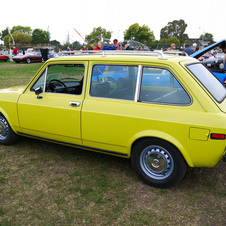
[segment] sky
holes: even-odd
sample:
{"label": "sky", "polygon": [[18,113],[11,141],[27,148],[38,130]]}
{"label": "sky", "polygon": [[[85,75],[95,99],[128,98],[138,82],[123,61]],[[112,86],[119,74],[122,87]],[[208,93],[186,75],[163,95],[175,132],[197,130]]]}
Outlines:
{"label": "sky", "polygon": [[[70,43],[77,41],[83,43],[83,38],[92,32],[94,27],[101,27],[112,32],[112,40],[116,37],[119,41],[123,41],[124,33],[132,24],[137,23],[141,26],[145,25],[149,27],[153,32],[156,39],[160,40],[160,30],[170,22],[177,20],[183,19],[187,25],[186,32],[190,38],[199,38],[202,33],[212,33],[216,42],[226,38],[225,17],[226,0],[219,0],[215,1],[209,0],[122,0],[60,0],[40,0],[36,1],[26,0],[11,0],[9,1],[1,1],[1,10],[0,14],[2,18],[0,24],[0,32],[7,27],[11,28],[18,25],[31,27],[33,30],[37,28],[50,32],[51,40],[56,40],[63,44],[67,42],[69,36]],[[74,30],[75,28],[81,36]]]}

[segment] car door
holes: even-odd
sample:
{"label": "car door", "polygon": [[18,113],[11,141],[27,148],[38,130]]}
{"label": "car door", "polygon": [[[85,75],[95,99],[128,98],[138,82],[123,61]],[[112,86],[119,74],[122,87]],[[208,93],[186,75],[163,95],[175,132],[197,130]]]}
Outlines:
{"label": "car door", "polygon": [[[94,147],[99,150],[108,152],[124,156],[129,155],[130,146],[132,142],[140,137],[151,136],[166,136],[170,137],[177,136],[187,136],[188,130],[186,123],[187,118],[189,114],[185,114],[185,109],[189,108],[191,102],[191,98],[174,76],[167,68],[130,65],[110,65],[105,65],[105,70],[99,70],[99,66],[103,68],[102,64],[93,66],[90,90],[87,94],[83,105],[82,118],[82,137],[84,145]],[[182,121],[186,126],[177,127],[178,123],[178,118],[183,114]]]}
{"label": "car door", "polygon": [[126,65],[108,64],[102,65],[98,64],[94,64],[90,73],[92,74],[90,87],[90,91],[86,93],[86,97],[83,105],[82,116],[82,134],[83,144],[86,146],[110,153],[116,153],[119,155],[126,156],[128,151],[126,146],[128,142],[129,136],[133,133],[132,129],[128,132],[130,124],[134,122],[131,116],[134,112],[134,99],[138,66],[134,65]]}
{"label": "car door", "polygon": [[[84,97],[84,87],[83,85],[85,78],[87,62],[78,62],[73,64],[51,64],[46,67],[40,75],[19,98],[18,105],[18,112],[20,125],[23,133],[32,136],[69,143],[81,144],[81,123],[80,114]],[[34,91],[38,89],[44,91],[37,96]]]}

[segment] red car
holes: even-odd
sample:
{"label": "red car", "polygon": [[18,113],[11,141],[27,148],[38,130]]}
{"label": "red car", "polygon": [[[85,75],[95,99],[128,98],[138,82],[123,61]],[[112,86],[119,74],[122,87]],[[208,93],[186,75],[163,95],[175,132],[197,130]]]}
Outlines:
{"label": "red car", "polygon": [[9,61],[9,57],[6,55],[0,54],[0,60],[2,60],[8,62]]}
{"label": "red car", "polygon": [[40,52],[28,52],[24,55],[20,55],[20,54],[16,56],[15,55],[12,59],[17,63],[20,63],[22,61],[27,62],[25,63],[38,62],[42,62],[42,56]]}

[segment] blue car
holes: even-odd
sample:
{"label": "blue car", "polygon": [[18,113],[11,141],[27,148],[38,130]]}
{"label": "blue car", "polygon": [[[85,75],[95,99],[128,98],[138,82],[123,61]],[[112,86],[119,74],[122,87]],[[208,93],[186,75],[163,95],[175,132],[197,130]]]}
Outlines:
{"label": "blue car", "polygon": [[[222,43],[226,42],[226,40],[224,39],[207,47],[190,55],[190,57],[196,58],[197,59],[207,52],[213,49],[222,45]],[[213,69],[212,71],[217,78],[223,83],[226,85],[226,71],[225,69],[222,73],[214,71]],[[210,69],[211,71],[211,68]]]}

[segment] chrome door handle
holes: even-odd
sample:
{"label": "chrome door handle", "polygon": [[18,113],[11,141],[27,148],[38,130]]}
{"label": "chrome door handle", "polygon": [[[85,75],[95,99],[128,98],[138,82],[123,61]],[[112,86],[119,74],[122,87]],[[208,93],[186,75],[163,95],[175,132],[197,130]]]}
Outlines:
{"label": "chrome door handle", "polygon": [[80,102],[74,102],[73,101],[69,102],[69,105],[72,106],[79,107],[80,106]]}

